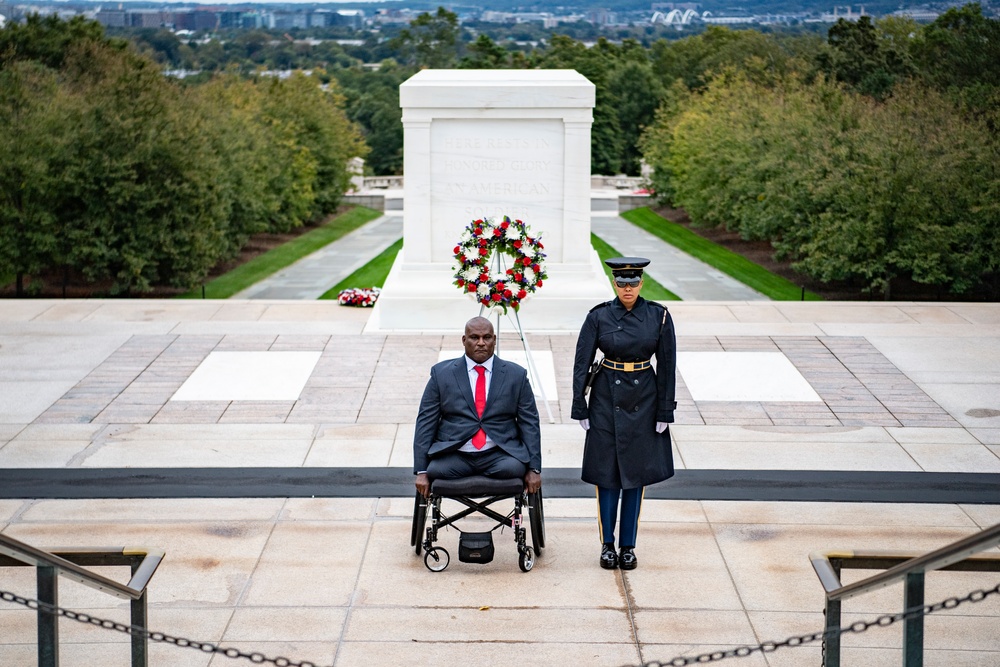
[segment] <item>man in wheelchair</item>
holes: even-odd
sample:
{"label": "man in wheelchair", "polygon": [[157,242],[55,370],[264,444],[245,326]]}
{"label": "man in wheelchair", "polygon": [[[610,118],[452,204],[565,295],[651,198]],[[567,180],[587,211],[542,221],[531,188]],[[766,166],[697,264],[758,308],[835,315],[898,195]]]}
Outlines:
{"label": "man in wheelchair", "polygon": [[467,322],[462,340],[465,350],[464,357],[441,362],[432,367],[421,401],[415,427],[414,444],[414,468],[417,491],[428,498],[432,480],[462,478],[477,475],[501,479],[523,478],[526,490],[530,495],[541,487],[541,455],[539,416],[525,368],[494,356],[496,340],[492,323],[487,318],[475,317]]}
{"label": "man in wheelchair", "polygon": [[[544,546],[541,499],[541,454],[539,417],[525,368],[493,356],[496,342],[493,326],[485,317],[469,319],[462,338],[466,355],[434,365],[422,397],[415,427],[414,443],[415,503],[411,541],[418,555],[425,549],[424,565],[436,572],[446,568],[450,559],[446,549],[434,546],[438,530],[476,512],[514,529],[522,570],[528,572]],[[463,562],[489,563],[493,557],[492,533],[460,533],[459,556]],[[441,498],[450,498],[468,508],[448,517],[442,511]],[[493,503],[513,497],[515,510],[505,516],[488,507]],[[527,544],[527,531],[521,520],[521,510],[527,506],[535,548]],[[434,517],[424,536],[428,510]]]}

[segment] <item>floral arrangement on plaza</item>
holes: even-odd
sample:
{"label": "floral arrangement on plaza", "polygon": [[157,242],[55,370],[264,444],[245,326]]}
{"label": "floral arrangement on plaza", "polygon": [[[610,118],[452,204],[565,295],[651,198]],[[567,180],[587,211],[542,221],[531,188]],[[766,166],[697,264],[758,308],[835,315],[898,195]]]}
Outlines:
{"label": "floral arrangement on plaza", "polygon": [[[500,307],[506,315],[508,307],[517,311],[523,299],[543,286],[543,281],[548,278],[544,268],[544,247],[539,236],[531,236],[528,225],[520,220],[512,220],[506,215],[498,222],[495,218],[477,219],[466,226],[454,251],[457,266],[454,284],[487,307]],[[511,268],[506,268],[502,257],[493,263],[495,273],[491,273],[490,260],[495,253],[508,255],[512,260]]]}
{"label": "floral arrangement on plaza", "polygon": [[369,289],[357,288],[350,288],[339,291],[338,300],[339,304],[344,306],[365,307],[372,307],[375,303],[380,293],[379,287],[373,287]]}

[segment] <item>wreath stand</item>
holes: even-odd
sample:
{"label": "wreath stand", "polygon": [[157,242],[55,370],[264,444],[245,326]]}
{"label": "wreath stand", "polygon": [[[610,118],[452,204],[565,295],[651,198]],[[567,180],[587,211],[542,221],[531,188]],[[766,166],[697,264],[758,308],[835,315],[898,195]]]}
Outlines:
{"label": "wreath stand", "polygon": [[[529,376],[533,379],[544,404],[550,424],[555,422],[542,381],[535,365],[526,335],[520,321],[517,309],[513,309],[514,315],[513,320],[507,312],[507,317],[518,334],[527,360]],[[491,263],[493,274],[505,273],[507,267],[503,257],[504,253],[499,251],[494,253]],[[500,352],[500,334],[501,310],[496,308],[496,353]],[[480,316],[484,316],[487,307],[480,303]]]}

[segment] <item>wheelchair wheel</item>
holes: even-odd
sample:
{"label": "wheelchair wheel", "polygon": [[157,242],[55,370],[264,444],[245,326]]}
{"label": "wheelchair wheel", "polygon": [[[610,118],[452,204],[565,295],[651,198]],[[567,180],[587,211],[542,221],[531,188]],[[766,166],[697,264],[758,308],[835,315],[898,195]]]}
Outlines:
{"label": "wheelchair wheel", "polygon": [[431,572],[440,572],[447,568],[450,562],[450,556],[447,550],[442,547],[433,547],[424,554],[424,564]]}
{"label": "wheelchair wheel", "polygon": [[545,534],[542,492],[540,490],[529,496],[529,520],[532,536],[532,540],[536,553],[540,557],[545,546]]}
{"label": "wheelchair wheel", "polygon": [[415,554],[420,555],[422,548],[427,516],[427,503],[418,491],[415,496],[414,509],[411,530],[411,547],[415,547]]}
{"label": "wheelchair wheel", "polygon": [[534,562],[534,555],[531,547],[525,546],[519,557],[519,566],[522,572],[527,572],[533,568]]}

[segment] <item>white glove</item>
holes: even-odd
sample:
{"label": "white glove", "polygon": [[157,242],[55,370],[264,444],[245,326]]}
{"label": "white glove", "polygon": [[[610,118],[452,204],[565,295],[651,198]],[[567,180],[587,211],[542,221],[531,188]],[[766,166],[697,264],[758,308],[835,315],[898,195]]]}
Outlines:
{"label": "white glove", "polygon": [[662,434],[668,427],[668,422],[657,422],[655,427],[657,434]]}
{"label": "white glove", "polygon": [[590,424],[589,419],[583,419],[578,422],[583,429],[583,430],[588,431],[590,427]]}

